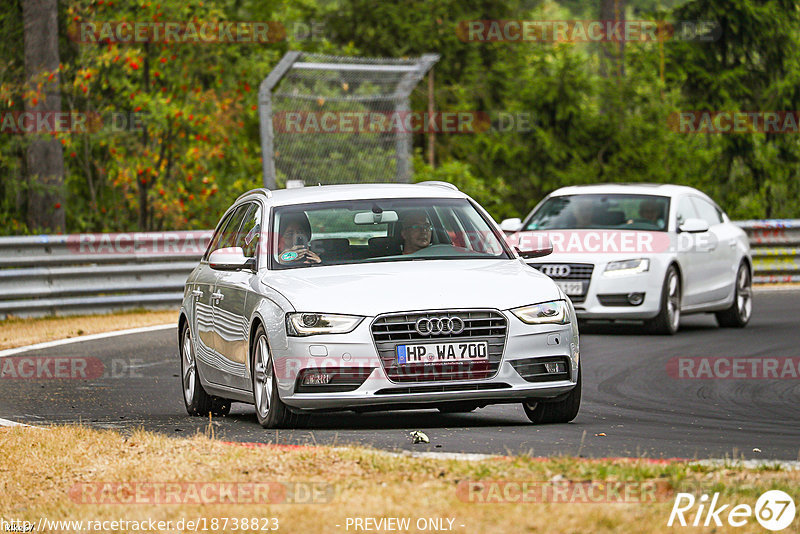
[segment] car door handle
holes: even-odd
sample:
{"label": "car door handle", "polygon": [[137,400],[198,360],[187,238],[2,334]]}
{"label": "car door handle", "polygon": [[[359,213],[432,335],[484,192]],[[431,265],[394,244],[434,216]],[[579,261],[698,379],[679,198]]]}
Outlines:
{"label": "car door handle", "polygon": [[200,289],[196,289],[191,292],[191,295],[196,298],[201,298],[203,295],[203,291],[199,290]]}
{"label": "car door handle", "polygon": [[219,292],[216,292],[211,294],[212,299],[217,300],[215,301],[220,301],[224,300],[224,296],[223,294]]}
{"label": "car door handle", "polygon": [[736,248],[737,246],[737,242],[736,240],[732,240],[729,242],[729,246],[732,248]]}

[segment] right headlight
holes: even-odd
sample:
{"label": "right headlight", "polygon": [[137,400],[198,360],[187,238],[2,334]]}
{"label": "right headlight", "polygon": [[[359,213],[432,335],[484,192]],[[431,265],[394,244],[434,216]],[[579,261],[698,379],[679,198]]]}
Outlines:
{"label": "right headlight", "polygon": [[332,314],[303,313],[289,313],[287,316],[287,334],[290,336],[307,336],[321,334],[331,334],[348,333],[355,329],[361,322],[365,318],[358,316]]}
{"label": "right headlight", "polygon": [[562,300],[557,300],[516,308],[510,310],[514,315],[526,324],[568,324],[570,320],[568,309],[566,302]]}
{"label": "right headlight", "polygon": [[650,260],[646,258],[638,258],[640,259],[635,259],[609,262],[607,265],[603,274],[605,276],[619,276],[642,273],[649,270]]}

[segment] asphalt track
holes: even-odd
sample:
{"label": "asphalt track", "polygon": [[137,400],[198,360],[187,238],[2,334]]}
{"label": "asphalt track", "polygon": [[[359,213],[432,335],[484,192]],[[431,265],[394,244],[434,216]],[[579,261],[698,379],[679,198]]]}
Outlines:
{"label": "asphalt track", "polygon": [[[488,453],[493,454],[526,453],[538,456],[569,455],[592,457],[629,456],[659,458],[735,458],[800,460],[800,379],[679,379],[667,372],[669,360],[676,357],[734,357],[767,358],[800,357],[800,291],[761,291],[756,293],[753,319],[746,329],[718,329],[712,315],[684,317],[679,334],[671,337],[642,335],[636,327],[593,326],[582,331],[583,401],[578,417],[571,424],[535,426],[529,423],[520,405],[493,405],[469,414],[443,415],[434,410],[314,415],[307,429],[266,431],[257,424],[253,407],[235,403],[230,415],[213,421],[216,436],[224,440],[289,444],[364,444],[388,450]],[[81,342],[19,354],[18,358],[82,357],[88,360],[90,372],[100,360],[104,376],[90,379],[34,379],[3,376],[0,380],[0,418],[36,425],[60,423],[119,429],[142,428],[179,437],[207,431],[208,419],[187,417],[182,402],[175,329]],[[412,444],[408,433],[413,430],[422,430],[430,437],[430,444]]]}

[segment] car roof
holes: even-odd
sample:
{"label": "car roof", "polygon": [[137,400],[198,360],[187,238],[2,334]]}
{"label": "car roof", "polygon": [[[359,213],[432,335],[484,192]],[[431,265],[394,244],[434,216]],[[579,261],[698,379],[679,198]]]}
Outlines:
{"label": "car roof", "polygon": [[560,188],[552,192],[549,196],[579,195],[582,194],[634,194],[667,196],[671,197],[684,194],[694,194],[705,198],[709,198],[707,195],[694,188],[686,186],[670,184],[638,183],[608,183],[604,184],[596,184],[569,186]]}
{"label": "car roof", "polygon": [[376,199],[383,198],[468,198],[466,194],[459,191],[456,187],[444,182],[431,182],[416,184],[361,184],[310,186],[306,187],[270,191],[266,189],[257,189],[244,194],[237,199],[237,203],[255,196],[260,196],[273,206],[280,206],[321,202]]}

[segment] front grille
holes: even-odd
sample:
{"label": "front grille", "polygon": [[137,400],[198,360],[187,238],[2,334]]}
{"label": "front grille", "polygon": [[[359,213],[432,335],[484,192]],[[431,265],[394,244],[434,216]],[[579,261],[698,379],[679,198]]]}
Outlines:
{"label": "front grille", "polygon": [[541,272],[543,267],[548,266],[569,267],[569,273],[565,275],[558,273],[558,269],[554,269],[555,273],[549,274],[544,270],[554,281],[580,281],[582,285],[582,290],[580,294],[572,295],[567,295],[573,303],[584,303],[594,268],[594,264],[566,263],[531,263],[530,266],[537,269]]}
{"label": "front grille", "polygon": [[474,391],[480,391],[498,389],[507,389],[512,387],[506,383],[486,383],[484,384],[456,384],[402,387],[386,388],[376,391],[375,395],[411,394],[416,393],[447,392]]}
{"label": "front grille", "polygon": [[[506,336],[507,323],[503,315],[493,310],[442,310],[381,315],[372,324],[372,335],[383,366],[388,378],[395,382],[434,382],[452,380],[486,379],[496,374],[501,362]],[[479,362],[427,363],[401,365],[397,364],[396,349],[398,344],[451,341],[488,341],[488,360]],[[433,318],[443,316],[459,316],[464,322],[464,331],[458,334],[450,334],[423,336],[416,331],[415,324],[421,318]]]}
{"label": "front grille", "polygon": [[[547,357],[543,358],[531,358],[516,360],[510,362],[514,368],[520,375],[524,379],[529,382],[544,382],[566,380],[570,379],[570,363],[568,358],[564,357]],[[544,363],[558,363],[563,372],[550,373],[547,369]]]}

